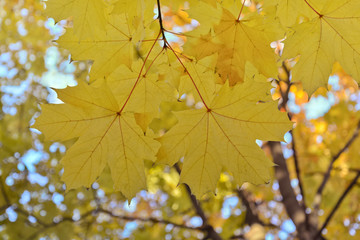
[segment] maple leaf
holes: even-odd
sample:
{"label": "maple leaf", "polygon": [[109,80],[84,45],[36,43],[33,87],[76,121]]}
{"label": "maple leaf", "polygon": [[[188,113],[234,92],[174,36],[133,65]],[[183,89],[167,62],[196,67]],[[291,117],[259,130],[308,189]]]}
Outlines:
{"label": "maple leaf", "polygon": [[[71,17],[73,18],[74,26],[74,34],[78,36],[80,40],[81,39],[85,39],[93,37],[97,35],[104,34],[103,30],[106,24],[106,19],[105,14],[106,8],[105,3],[101,0],[64,0],[60,1],[54,0],[48,0],[46,3],[46,14],[51,17],[55,19],[56,22]],[[94,25],[100,26],[95,28],[94,29]]]}
{"label": "maple leaf", "polygon": [[98,79],[103,79],[116,69],[120,64],[124,64],[129,67],[131,67],[134,51],[134,45],[137,41],[134,37],[136,31],[128,26],[128,21],[125,15],[112,15],[107,22],[105,27],[106,29],[106,34],[99,34],[89,39],[82,39],[75,34],[73,29],[68,29],[65,35],[61,37],[57,41],[61,47],[65,48],[71,51],[73,61],[74,60],[94,60],[90,75],[93,80]]}
{"label": "maple leaf", "polygon": [[[138,190],[146,187],[144,171],[143,159],[154,160],[159,143],[144,134],[153,118],[158,116],[160,103],[167,101],[171,101],[184,94],[190,94],[194,96],[198,108],[203,104],[204,108],[178,113],[179,123],[161,139],[163,145],[159,154],[161,162],[172,164],[185,155],[184,168],[181,175],[181,182],[190,183],[199,165],[203,164],[202,170],[211,172],[213,174],[202,174],[198,182],[189,185],[197,196],[214,189],[221,170],[230,170],[238,184],[247,181],[258,183],[266,182],[269,176],[268,169],[272,165],[255,142],[256,139],[269,140],[282,140],[283,134],[293,125],[288,120],[285,113],[277,113],[277,103],[272,101],[269,91],[271,86],[264,77],[260,77],[255,67],[267,75],[276,75],[276,55],[270,47],[271,39],[279,33],[268,24],[276,22],[272,17],[266,18],[255,12],[242,14],[244,3],[234,9],[240,13],[236,18],[233,12],[214,2],[209,5],[213,13],[222,14],[215,27],[206,24],[202,26],[211,28],[210,32],[194,39],[201,40],[196,42],[189,41],[193,46],[204,45],[194,56],[187,56],[168,42],[161,21],[160,12],[158,16],[159,24],[153,27],[153,17],[148,13],[152,6],[142,1],[132,3],[121,0],[115,3],[111,13],[107,16],[104,33],[84,39],[75,34],[79,27],[74,24],[74,29],[68,29],[66,34],[57,41],[60,46],[70,50],[73,60],[94,60],[90,75],[91,86],[81,83],[77,87],[58,91],[60,99],[64,101],[64,105],[45,105],[41,116],[35,126],[44,132],[48,139],[59,141],[79,137],[78,141],[71,147],[62,161],[64,168],[63,179],[69,188],[88,186],[98,177],[106,165],[110,166],[115,186],[128,198],[133,197]],[[182,140],[191,142],[187,149],[182,149]],[[194,148],[199,140],[200,153]],[[245,64],[249,59],[255,66]],[[128,6],[130,11],[124,11],[123,6]],[[182,151],[169,151],[173,147]],[[235,85],[245,79],[245,84]],[[224,156],[228,161],[219,162]],[[222,143],[216,150],[217,141]],[[145,29],[144,23],[150,24]],[[193,162],[197,167],[190,167]],[[158,0],[158,11],[161,11]],[[152,29],[159,29],[155,33]],[[190,152],[195,154],[189,157]]]}
{"label": "maple leaf", "polygon": [[[266,1],[264,4],[264,8],[266,8],[270,6],[276,6],[276,16],[279,18],[280,22],[283,26],[290,27],[304,19],[308,19],[314,16],[314,13],[311,8],[309,8],[304,0],[276,0],[275,2],[271,1]],[[270,11],[274,10],[270,8],[269,11]]]}
{"label": "maple leaf", "polygon": [[[261,73],[267,76],[276,76],[277,72],[276,61],[276,56],[274,50],[270,48],[270,43],[280,37],[279,28],[274,27],[279,25],[276,21],[276,19],[269,16],[265,18],[256,13],[249,13],[242,17],[244,5],[243,4],[239,10],[239,14],[235,16],[232,12],[225,8],[218,6],[222,11],[222,15],[216,26],[209,29],[209,24],[204,21],[208,21],[207,13],[199,13],[200,9],[190,11],[190,14],[196,19],[200,14],[200,30],[195,30],[193,35],[189,34],[189,38],[184,47],[184,52],[190,55],[201,58],[207,54],[219,53],[219,59],[217,65],[217,70],[221,77],[224,83],[227,79],[231,85],[243,81],[246,61],[249,61],[257,67]],[[203,3],[196,7],[203,7]],[[213,34],[208,32],[213,30]],[[195,36],[200,34],[200,38]],[[207,31],[202,29],[208,29]],[[213,16],[208,17],[213,18]]]}
{"label": "maple leaf", "polygon": [[327,1],[304,1],[303,7],[312,10],[312,16],[308,21],[292,27],[293,31],[289,34],[284,42],[285,46],[283,54],[284,59],[301,55],[293,70],[292,75],[292,81],[298,82],[301,81],[305,90],[311,95],[318,87],[326,86],[334,62],[338,61],[346,71],[358,80],[360,76],[359,68],[360,60],[360,47],[359,42],[360,36],[360,32],[355,30],[360,28],[360,2],[355,0]]}
{"label": "maple leaf", "polygon": [[[286,114],[278,111],[276,102],[272,101],[270,93],[271,84],[267,82],[265,77],[259,75],[253,67],[247,65],[246,81],[231,88],[227,82],[217,93],[213,93],[213,98],[204,98],[212,102],[202,109],[181,111],[174,114],[179,118],[179,123],[159,139],[162,145],[159,151],[158,162],[173,165],[184,156],[184,163],[181,173],[180,182],[188,184],[195,195],[199,197],[208,191],[214,191],[217,181],[222,170],[231,172],[237,184],[241,184],[246,181],[258,184],[267,182],[270,178],[269,169],[273,165],[256,143],[255,139],[281,141],[285,132],[291,129],[292,125]],[[200,80],[193,79],[198,86]],[[200,95],[205,94],[200,88]],[[204,79],[207,85],[210,83]],[[207,90],[207,94],[212,92]]]}
{"label": "maple leaf", "polygon": [[155,160],[155,155],[159,147],[159,143],[149,137],[145,136],[140,127],[136,123],[133,113],[122,112],[121,106],[123,106],[125,102],[118,102],[111,91],[106,84],[102,84],[99,88],[95,88],[84,83],[80,82],[78,86],[57,91],[59,97],[65,104],[56,105],[50,104],[42,105],[42,114],[32,127],[36,128],[43,132],[48,140],[61,141],[79,137],[75,144],[68,150],[65,156],[61,161],[64,166],[64,171],[62,179],[66,184],[68,189],[76,188],[82,186],[90,187],[103,170],[106,165],[109,165],[114,183],[114,187],[119,190],[130,200],[141,189],[146,188],[146,182],[143,159]]}
{"label": "maple leaf", "polygon": [[[141,59],[132,63],[132,70],[123,65],[117,68],[107,79],[107,83],[114,93],[115,98],[117,98],[119,102],[125,101],[137,81],[137,85],[132,92],[132,96],[126,107],[126,111],[129,111],[139,113],[158,113],[159,106],[162,101],[167,101],[176,100],[176,91],[167,82],[158,80],[158,74],[150,70],[150,68],[142,70],[144,63]],[[102,81],[95,81],[94,84],[101,84]],[[147,72],[140,75],[141,71]],[[149,62],[153,62],[151,59]]]}

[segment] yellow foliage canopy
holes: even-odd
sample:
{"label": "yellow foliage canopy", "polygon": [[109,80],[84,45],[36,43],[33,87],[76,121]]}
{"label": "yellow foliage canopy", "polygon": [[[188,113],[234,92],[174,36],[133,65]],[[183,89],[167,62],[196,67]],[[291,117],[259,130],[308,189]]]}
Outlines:
{"label": "yellow foliage canopy", "polygon": [[[70,50],[73,60],[94,60],[89,76],[91,85],[80,82],[77,87],[58,90],[59,97],[65,104],[43,106],[41,115],[34,126],[42,131],[50,140],[60,141],[78,137],[77,142],[70,148],[62,162],[64,169],[63,179],[69,188],[88,186],[100,175],[107,163],[110,167],[115,187],[130,199],[141,189],[146,188],[144,165],[143,160],[147,159],[172,165],[181,160],[183,164],[180,181],[189,185],[198,198],[207,191],[214,191],[221,171],[228,171],[239,185],[247,181],[257,184],[267,182],[272,164],[256,144],[255,139],[281,141],[285,132],[291,129],[292,125],[285,114],[277,111],[277,102],[272,100],[270,91],[271,85],[265,77],[276,77],[279,60],[300,56],[292,74],[292,81],[302,81],[306,90],[310,93],[326,82],[334,62],[338,60],[351,75],[358,77],[360,36],[358,31],[360,2],[354,0],[322,1],[299,0],[292,2],[282,0],[266,2],[263,6],[230,1],[188,1],[189,6],[188,15],[199,22],[199,27],[188,33],[178,32],[164,28],[160,0],[153,3],[144,0],[132,1],[79,0],[71,1],[49,0],[47,12],[58,20],[71,17],[74,25],[57,41],[60,46]],[[179,122],[163,136],[161,132],[154,134],[148,125],[159,115],[159,107],[162,102],[180,101],[192,95],[196,104],[188,106],[188,110],[176,113]],[[274,41],[286,37],[285,49],[281,59],[269,45]],[[168,0],[162,3],[170,8],[179,9],[185,2]],[[178,37],[186,40],[185,45],[171,44],[169,39]],[[191,21],[184,21],[184,28],[194,28]]]}

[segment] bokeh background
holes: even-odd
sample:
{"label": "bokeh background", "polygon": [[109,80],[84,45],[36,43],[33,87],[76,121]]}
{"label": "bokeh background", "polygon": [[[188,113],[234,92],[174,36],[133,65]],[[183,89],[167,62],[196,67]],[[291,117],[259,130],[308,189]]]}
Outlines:
{"label": "bokeh background", "polygon": [[[60,180],[63,169],[59,161],[73,142],[44,142],[42,134],[31,126],[41,110],[40,103],[61,103],[53,89],[75,86],[78,81],[86,81],[91,62],[72,62],[69,53],[64,49],[59,49],[55,41],[71,24],[71,18],[57,23],[43,14],[45,3],[38,0],[0,0],[0,148],[0,239],[198,239],[205,239],[206,233],[203,228],[203,220],[196,210],[185,186],[178,186],[179,177],[175,168],[154,165],[147,161],[148,191],[141,191],[129,204],[120,193],[113,190],[108,168],[89,190],[84,188],[65,192],[65,186]],[[360,96],[356,82],[342,70],[340,65],[334,64],[333,74],[329,79],[328,89],[320,88],[310,99],[299,84],[289,84],[290,72],[294,62],[286,61],[279,70],[278,80],[274,81],[273,98],[283,102],[283,93],[288,91],[287,105],[282,106],[283,111],[289,111],[292,121],[296,122],[296,127],[291,133],[287,133],[281,145],[291,175],[291,185],[297,195],[297,200],[312,199],[332,157],[340,150],[356,129],[359,120]],[[200,204],[209,224],[225,239],[294,239],[296,228],[287,215],[283,205],[278,183],[276,179],[267,185],[257,186],[245,184],[240,191],[232,183],[230,175],[223,173],[220,179],[216,196],[209,194],[202,197]],[[341,192],[360,170],[359,152],[360,140],[356,139],[337,160],[325,191],[319,215],[325,218],[340,196]],[[359,201],[360,195],[359,186],[355,186],[346,198],[323,233],[331,239],[359,239],[360,206]],[[191,18],[181,9],[190,7],[185,5],[178,9],[162,6],[165,28],[176,32],[189,31],[197,26],[197,21]],[[164,103],[162,117],[153,125],[158,131],[163,126],[172,126],[176,121],[169,111],[177,110],[174,105]],[[300,190],[294,162],[294,141],[296,141],[296,152],[304,188],[304,196]],[[168,38],[174,46],[180,49],[186,38],[168,34]],[[252,208],[259,219],[256,223],[249,221],[249,212]],[[191,96],[186,96],[183,108],[195,104]],[[259,145],[270,155],[266,143],[258,141]],[[280,53],[282,47],[279,41],[272,46]],[[158,12],[154,7],[154,18]],[[306,210],[312,212],[311,206]]]}

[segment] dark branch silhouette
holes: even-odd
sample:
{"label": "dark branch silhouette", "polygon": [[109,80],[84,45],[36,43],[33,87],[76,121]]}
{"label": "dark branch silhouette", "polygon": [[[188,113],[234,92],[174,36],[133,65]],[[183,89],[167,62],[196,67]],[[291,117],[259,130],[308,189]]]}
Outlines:
{"label": "dark branch silhouette", "polygon": [[360,172],[359,171],[349,185],[342,194],[335,205],[326,219],[322,226],[318,232],[316,236],[316,238],[320,237],[322,232],[326,227],[340,206],[342,202],[351,190],[356,184],[360,176]]}
{"label": "dark branch silhouette", "polygon": [[[204,239],[221,240],[223,239],[220,236],[208,222],[208,220],[200,204],[194,195],[193,196],[190,189],[185,183],[185,187],[188,195],[192,203],[196,213],[202,220],[203,223],[201,228],[207,232],[207,234]],[[176,164],[174,166],[178,173],[179,173],[180,175],[181,171],[180,167]]]}
{"label": "dark branch silhouette", "polygon": [[0,184],[1,192],[5,201],[6,204],[9,205],[10,205],[10,201],[5,189],[5,185],[4,184],[1,175],[0,177]]}
{"label": "dark branch silhouette", "polygon": [[301,172],[299,164],[298,156],[296,148],[296,142],[293,136],[293,132],[291,131],[290,131],[292,138],[292,142],[291,146],[293,151],[293,157],[296,174],[296,176],[298,180],[298,184],[302,198],[302,204],[304,211],[307,208],[305,198],[305,191],[303,185],[302,177],[301,176]]}
{"label": "dark branch silhouette", "polygon": [[[99,213],[103,213],[108,215],[114,218],[126,221],[130,221],[149,222],[156,224],[163,224],[167,225],[170,224],[174,226],[174,227],[188,229],[188,230],[205,231],[203,228],[199,227],[195,227],[189,226],[185,224],[179,224],[168,220],[153,218],[154,217],[144,218],[132,216],[120,215],[115,214],[108,210],[102,208],[98,208],[89,211],[81,215],[79,219],[75,220],[71,217],[63,217],[60,221],[56,222],[48,223],[40,222],[38,218],[35,217],[36,219],[42,227],[41,229],[40,229],[29,237],[28,240],[33,239],[41,233],[45,231],[50,228],[55,227],[60,224],[64,222],[78,222],[83,221],[89,216],[93,216],[98,214]],[[25,215],[25,216],[29,216],[31,215],[24,211],[20,211],[16,210],[18,212]]]}
{"label": "dark branch silhouette", "polygon": [[337,154],[333,156],[331,161],[324,176],[322,181],[317,190],[316,193],[313,204],[315,213],[319,210],[322,198],[322,193],[325,187],[325,186],[330,178],[330,174],[333,167],[334,162],[339,158],[341,154],[347,150],[355,140],[358,137],[360,128],[360,120],[357,125],[357,127],[354,132],[350,139],[347,141],[343,148],[339,150]]}

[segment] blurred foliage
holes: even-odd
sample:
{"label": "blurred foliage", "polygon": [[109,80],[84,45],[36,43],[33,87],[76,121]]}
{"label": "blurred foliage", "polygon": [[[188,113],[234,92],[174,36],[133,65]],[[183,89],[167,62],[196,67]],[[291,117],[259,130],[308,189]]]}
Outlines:
{"label": "blurred foliage", "polygon": [[[109,170],[89,189],[84,188],[65,192],[64,185],[60,180],[62,167],[59,162],[71,141],[64,144],[43,142],[42,136],[28,128],[32,120],[39,113],[38,103],[45,102],[51,91],[43,80],[46,73],[51,73],[52,78],[67,75],[74,75],[78,81],[87,81],[88,62],[69,63],[67,51],[55,48],[51,40],[61,33],[61,26],[67,26],[68,22],[61,22],[56,26],[42,15],[44,4],[37,0],[0,0],[0,82],[1,86],[0,139],[0,239],[69,239],[204,239],[206,232],[202,227],[202,222],[184,185],[177,186],[179,176],[175,168],[156,166],[151,162],[146,163],[148,179],[148,192],[142,191],[129,203],[118,193],[113,190]],[[310,120],[306,115],[309,98],[299,84],[292,84],[289,93],[288,109],[296,127],[287,143],[282,144],[292,179],[292,185],[300,201],[301,197],[293,162],[292,142],[295,142],[305,193],[304,197],[310,212],[315,193],[332,158],[352,136],[359,122],[360,96],[357,85],[342,69],[340,65],[335,65],[333,71],[335,82],[329,86],[330,92],[320,88],[310,99],[324,98],[333,103],[325,115]],[[208,222],[225,239],[263,239],[266,234],[271,239],[293,239],[295,235],[290,228],[283,225],[289,220],[282,202],[279,186],[276,180],[267,185],[257,186],[244,184],[242,188],[249,203],[256,207],[258,216],[263,224],[248,224],[246,216],[248,209],[239,191],[233,186],[230,175],[222,174],[218,186],[217,196],[206,195],[201,199],[200,204],[207,217]],[[330,180],[325,189],[320,212],[320,222],[324,221],[345,188],[360,169],[360,138],[357,138],[335,163]],[[346,198],[327,227],[325,237],[332,239],[358,239],[360,219],[360,186],[356,186]],[[164,12],[166,28],[170,30],[176,27],[187,27],[191,20],[181,9],[186,6],[176,6]],[[162,105],[162,115],[150,124],[155,132],[165,131],[177,122],[171,112],[177,109],[171,103]],[[288,83],[293,62],[285,62],[279,73],[280,83],[274,91],[273,98],[280,98]],[[55,53],[55,74],[45,62],[46,55]],[[192,107],[194,101],[189,97],[182,108]],[[264,142],[264,150],[269,153]],[[180,37],[179,42],[187,39]],[[69,71],[69,64],[73,70]]]}

